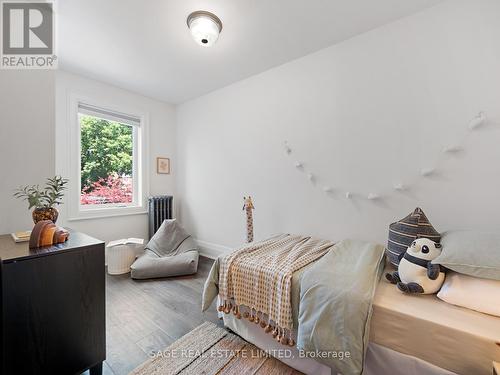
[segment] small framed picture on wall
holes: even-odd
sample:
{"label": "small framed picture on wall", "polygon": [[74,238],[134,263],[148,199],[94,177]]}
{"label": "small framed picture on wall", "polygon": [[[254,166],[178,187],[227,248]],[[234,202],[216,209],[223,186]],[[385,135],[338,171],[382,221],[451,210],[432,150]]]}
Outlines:
{"label": "small framed picture on wall", "polygon": [[170,159],[168,158],[161,157],[157,157],[157,174],[170,174]]}

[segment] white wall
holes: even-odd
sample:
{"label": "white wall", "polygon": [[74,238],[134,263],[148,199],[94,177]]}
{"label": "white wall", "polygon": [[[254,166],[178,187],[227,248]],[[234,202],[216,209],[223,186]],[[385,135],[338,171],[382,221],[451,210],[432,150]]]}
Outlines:
{"label": "white wall", "polygon": [[[68,98],[73,94],[79,95],[90,98],[97,103],[102,102],[106,103],[111,102],[123,108],[129,107],[148,115],[149,121],[149,168],[150,194],[175,194],[174,177],[176,173],[175,142],[175,110],[173,106],[111,86],[65,72],[58,71],[56,77],[56,172],[64,176],[68,176],[71,166],[68,161],[69,130],[68,115],[69,107]],[[67,205],[61,207],[61,224],[89,234],[105,241],[127,237],[138,237],[147,238],[147,215],[143,214],[87,220],[68,220],[68,212]],[[156,156],[170,157],[171,161],[171,175],[156,174]]]}
{"label": "white wall", "polygon": [[[198,239],[215,244],[233,246],[243,242],[245,237],[242,197],[247,194],[254,196],[256,238],[262,238],[274,232],[292,232],[316,235],[336,240],[348,237],[356,237],[386,243],[388,223],[406,215],[418,205],[422,207],[438,230],[443,231],[452,228],[480,228],[496,230],[500,227],[500,146],[500,2],[493,0],[453,0],[273,69],[179,106],[178,111],[178,191],[181,202],[180,218]],[[370,192],[389,193],[394,182],[407,182],[440,157],[442,148],[466,135],[468,123],[481,109],[489,115],[489,125],[467,137],[466,151],[456,157],[445,158],[437,175],[416,185],[406,193],[398,193],[377,203],[358,198],[349,201],[342,196],[327,197],[321,190],[320,185],[333,185],[365,194]],[[292,164],[297,159],[319,175],[316,188]],[[289,159],[282,150],[283,140],[288,140],[295,150]]]}
{"label": "white wall", "polygon": [[0,220],[0,233],[6,233],[31,228],[32,224],[31,214],[27,209],[27,203],[12,198],[13,191],[21,185],[41,183],[47,177],[54,176],[54,71],[26,71],[0,70]]}

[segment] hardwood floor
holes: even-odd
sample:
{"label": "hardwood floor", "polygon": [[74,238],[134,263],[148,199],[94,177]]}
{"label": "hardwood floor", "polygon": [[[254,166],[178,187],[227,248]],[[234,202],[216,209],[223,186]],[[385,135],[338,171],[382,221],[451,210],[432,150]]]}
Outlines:
{"label": "hardwood floor", "polygon": [[177,339],[205,321],[212,321],[222,326],[222,322],[217,318],[215,304],[205,313],[201,313],[201,294],[204,283],[213,261],[207,258],[200,257],[198,273],[191,276],[139,281],[131,280],[129,274],[114,276],[107,275],[106,296],[106,311],[107,359],[104,364],[102,372],[106,375],[125,375],[149,358],[148,353],[162,350]]}

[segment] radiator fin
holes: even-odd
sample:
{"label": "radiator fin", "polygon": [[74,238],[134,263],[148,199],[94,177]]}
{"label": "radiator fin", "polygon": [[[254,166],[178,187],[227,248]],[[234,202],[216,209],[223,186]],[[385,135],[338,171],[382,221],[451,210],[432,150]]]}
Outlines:
{"label": "radiator fin", "polygon": [[160,196],[155,196],[149,197],[148,201],[149,221],[149,238],[151,238],[158,229],[165,219],[173,219],[172,210],[173,212],[173,196],[162,195]]}

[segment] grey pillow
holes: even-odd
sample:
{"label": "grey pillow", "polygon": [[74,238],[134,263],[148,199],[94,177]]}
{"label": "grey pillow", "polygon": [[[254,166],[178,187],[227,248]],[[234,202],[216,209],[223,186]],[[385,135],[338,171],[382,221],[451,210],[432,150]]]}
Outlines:
{"label": "grey pillow", "polygon": [[196,244],[190,235],[186,233],[180,224],[175,220],[165,220],[146,246],[145,253],[134,262],[131,267],[131,277],[134,279],[142,279],[177,276],[197,273],[198,259],[199,255]]}
{"label": "grey pillow", "polygon": [[[191,249],[183,250],[179,250],[179,246],[187,239],[191,237],[178,222],[174,219],[171,220],[164,220],[162,224],[150,240],[146,246],[145,249],[149,250],[156,254],[160,257],[165,256],[172,256],[186,251]],[[192,249],[197,249],[195,245]]]}
{"label": "grey pillow", "polygon": [[451,231],[443,233],[441,241],[442,247],[442,254],[436,258],[433,263],[440,264],[454,271],[465,274],[481,278],[500,280],[500,234],[471,231]]}
{"label": "grey pillow", "polygon": [[414,211],[404,218],[389,225],[389,229],[388,244],[386,248],[386,255],[389,261],[396,267],[399,265],[399,258],[401,254],[405,253],[407,249],[414,240],[418,238],[427,238],[435,242],[439,242],[441,237],[431,224],[422,209],[417,207]]}
{"label": "grey pillow", "polygon": [[197,272],[199,254],[198,251],[190,251],[173,256],[163,257],[159,257],[147,249],[146,252],[133,263],[131,267],[131,277],[134,279],[143,279],[168,277],[192,274]]}

